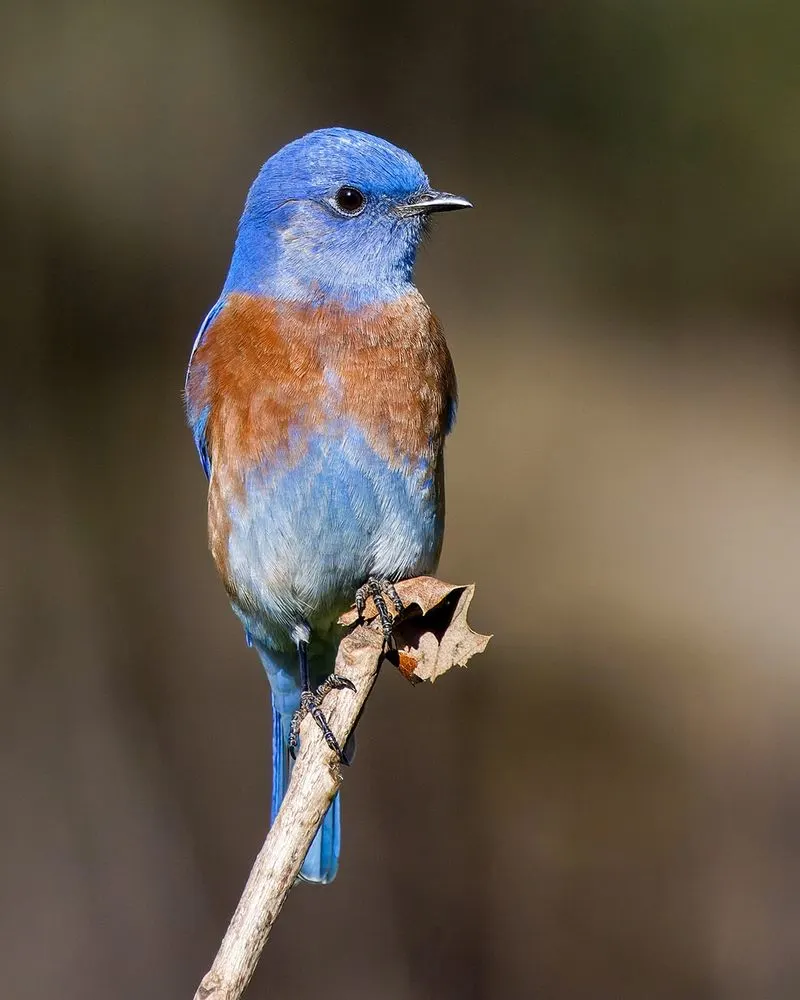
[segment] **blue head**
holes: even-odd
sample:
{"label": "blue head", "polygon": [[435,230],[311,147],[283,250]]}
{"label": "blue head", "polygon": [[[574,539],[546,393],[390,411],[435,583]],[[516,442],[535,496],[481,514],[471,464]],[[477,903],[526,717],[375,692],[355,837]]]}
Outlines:
{"label": "blue head", "polygon": [[394,298],[409,290],[417,248],[431,212],[471,207],[467,200],[432,190],[423,169],[409,153],[375,136],[343,128],[330,128],[312,132],[284,146],[264,164],[248,195],[224,292],[240,291],[303,302],[335,301],[349,309]]}

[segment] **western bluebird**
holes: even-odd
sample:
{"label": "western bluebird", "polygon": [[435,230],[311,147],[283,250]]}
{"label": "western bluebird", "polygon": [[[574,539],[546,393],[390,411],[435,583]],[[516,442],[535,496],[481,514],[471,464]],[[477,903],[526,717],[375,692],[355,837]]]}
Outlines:
{"label": "western bluebird", "polygon": [[[248,194],[228,275],[220,296],[201,326],[191,353],[185,388],[188,421],[208,480],[209,545],[234,609],[264,666],[271,687],[273,714],[273,821],[288,783],[300,709],[311,711],[331,746],[342,755],[318,705],[324,692],[351,683],[332,674],[339,637],[336,622],[356,594],[363,605],[365,585],[385,609],[382,592],[396,600],[390,582],[435,571],[441,548],[444,517],[443,442],[453,423],[457,401],[455,372],[441,328],[412,281],[415,255],[431,213],[471,207],[466,199],[432,190],[423,169],[410,154],[377,137],[339,127],[314,131],[279,150],[262,168]],[[301,873],[305,880],[326,883],[336,875],[340,843],[340,804],[336,796],[305,859]]]}

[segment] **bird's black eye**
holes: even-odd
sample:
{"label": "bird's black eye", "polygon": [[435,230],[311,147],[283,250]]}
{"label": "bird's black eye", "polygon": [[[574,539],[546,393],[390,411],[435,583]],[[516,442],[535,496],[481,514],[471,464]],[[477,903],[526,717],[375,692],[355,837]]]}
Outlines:
{"label": "bird's black eye", "polygon": [[364,194],[359,190],[353,187],[347,186],[343,186],[337,192],[334,199],[337,208],[346,215],[356,215],[363,209],[366,200]]}

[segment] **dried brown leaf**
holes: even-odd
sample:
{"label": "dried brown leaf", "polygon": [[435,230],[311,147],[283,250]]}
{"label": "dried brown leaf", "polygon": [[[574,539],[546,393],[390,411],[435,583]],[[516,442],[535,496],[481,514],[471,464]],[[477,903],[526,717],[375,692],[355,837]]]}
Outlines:
{"label": "dried brown leaf", "polygon": [[[475,590],[474,585],[451,585],[430,577],[421,577],[397,583],[396,588],[405,609],[395,621],[393,632],[397,648],[394,658],[402,674],[412,683],[435,679],[455,665],[464,666],[473,655],[484,651],[491,637],[477,633],[468,624],[467,615]],[[379,615],[371,597],[364,612],[364,623],[374,623]],[[339,620],[344,627],[354,625],[360,620],[354,607]]]}

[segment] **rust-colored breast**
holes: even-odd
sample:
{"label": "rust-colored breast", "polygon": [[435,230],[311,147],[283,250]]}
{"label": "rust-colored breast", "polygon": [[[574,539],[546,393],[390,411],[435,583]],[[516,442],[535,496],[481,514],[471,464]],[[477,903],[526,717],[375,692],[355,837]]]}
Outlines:
{"label": "rust-colored breast", "polygon": [[343,421],[359,426],[369,444],[395,468],[410,458],[433,456],[439,449],[456,389],[453,367],[441,329],[420,296],[410,295],[389,304],[354,313],[328,306],[311,308],[238,293],[231,295],[194,352],[187,383],[187,394],[193,412],[208,411],[205,434],[213,468],[241,481],[248,470],[262,464],[283,463],[292,467],[303,455],[308,436]]}

